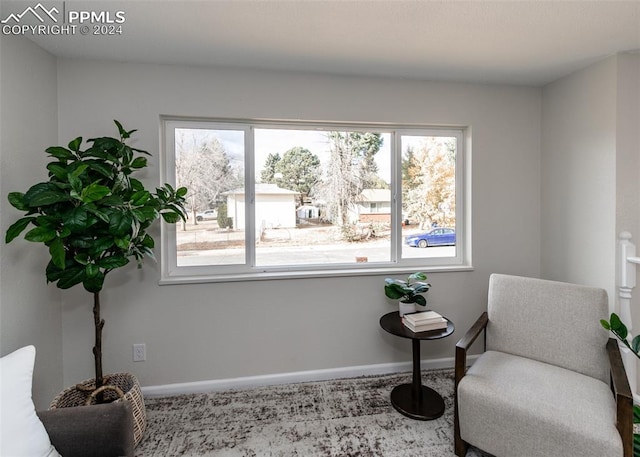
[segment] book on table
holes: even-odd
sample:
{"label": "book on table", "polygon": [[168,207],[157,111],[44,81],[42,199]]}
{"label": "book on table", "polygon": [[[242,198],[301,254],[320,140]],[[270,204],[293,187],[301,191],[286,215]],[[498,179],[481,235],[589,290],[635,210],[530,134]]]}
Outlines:
{"label": "book on table", "polygon": [[447,328],[447,320],[437,312],[433,311],[423,311],[425,312],[420,312],[405,314],[402,320],[404,325],[412,331],[416,333],[419,332],[442,329]]}

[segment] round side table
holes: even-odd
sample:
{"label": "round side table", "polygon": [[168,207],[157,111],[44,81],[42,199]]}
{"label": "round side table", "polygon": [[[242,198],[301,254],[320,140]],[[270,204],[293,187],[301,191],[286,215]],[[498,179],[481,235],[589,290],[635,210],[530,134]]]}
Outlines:
{"label": "round side table", "polygon": [[439,393],[421,383],[420,356],[420,340],[434,340],[444,338],[454,333],[455,327],[452,321],[447,319],[447,327],[443,329],[414,333],[403,324],[398,312],[392,312],[380,317],[380,326],[389,333],[404,338],[412,339],[413,370],[412,383],[396,386],[391,393],[391,403],[397,411],[408,417],[419,420],[432,420],[438,418],[444,413],[445,407],[443,398]]}

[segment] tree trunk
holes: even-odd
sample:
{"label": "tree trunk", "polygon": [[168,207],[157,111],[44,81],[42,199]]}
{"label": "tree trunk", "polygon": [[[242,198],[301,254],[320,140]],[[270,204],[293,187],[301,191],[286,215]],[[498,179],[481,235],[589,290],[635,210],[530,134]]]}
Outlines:
{"label": "tree trunk", "polygon": [[[95,343],[93,350],[95,365],[95,385],[96,389],[102,387],[104,383],[102,367],[102,331],[105,321],[100,316],[100,297],[99,292],[94,292],[94,304],[93,309],[95,333]],[[98,398],[98,402],[101,402],[101,394]]]}

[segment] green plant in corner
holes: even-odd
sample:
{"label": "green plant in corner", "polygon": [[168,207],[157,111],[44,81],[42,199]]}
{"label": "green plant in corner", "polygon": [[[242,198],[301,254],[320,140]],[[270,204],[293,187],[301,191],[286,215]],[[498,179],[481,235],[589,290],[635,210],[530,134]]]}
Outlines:
{"label": "green plant in corner", "polygon": [[384,285],[385,294],[389,299],[399,300],[404,303],[415,303],[422,306],[427,306],[426,298],[421,294],[426,292],[430,289],[431,284],[424,282],[428,278],[423,272],[416,272],[408,276],[407,281],[390,278],[385,278],[385,287]]}
{"label": "green plant in corner", "polygon": [[[640,358],[640,335],[635,336],[629,344],[628,338],[629,334],[627,327],[616,313],[612,313],[610,317],[609,321],[603,319],[600,322],[605,329],[612,332],[617,338],[639,358]],[[640,457],[640,434],[634,432],[633,452],[635,457]],[[640,406],[633,404],[633,424],[640,424]]]}
{"label": "green plant in corner", "polygon": [[128,264],[131,258],[135,258],[140,268],[145,256],[153,258],[154,239],[146,232],[152,223],[161,217],[170,224],[186,218],[184,206],[187,188],[176,189],[167,183],[150,193],[140,181],[132,177],[133,173],[146,167],[148,153],[125,144],[135,130],[126,131],[118,121],[114,121],[119,131],[119,138],[103,137],[86,140],[91,146],[81,151],[82,137],[75,138],[66,147],[56,146],[47,148],[46,153],[55,160],[47,164],[48,181],[35,184],[24,193],[9,192],[8,199],[12,206],[27,213],[8,228],[5,239],[8,244],[17,237],[29,226],[33,226],[23,237],[29,241],[42,243],[47,246],[50,256],[46,271],[47,282],[54,282],[59,289],[67,289],[80,284],[93,295],[93,311],[95,335],[94,357],[96,389],[103,385],[102,358],[102,330],[105,322],[100,316],[100,294],[107,274]]}

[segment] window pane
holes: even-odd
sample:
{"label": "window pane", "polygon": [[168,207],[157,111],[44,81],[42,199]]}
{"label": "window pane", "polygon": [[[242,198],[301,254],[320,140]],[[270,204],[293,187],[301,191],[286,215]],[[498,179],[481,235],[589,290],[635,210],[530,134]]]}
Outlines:
{"label": "window pane", "polygon": [[456,137],[440,136],[416,136],[402,135],[401,139],[402,161],[402,233],[403,237],[402,252],[402,259],[441,257],[456,257],[456,179],[455,175],[456,165],[457,141]]}
{"label": "window pane", "polygon": [[245,265],[244,194],[237,191],[244,187],[244,138],[245,132],[241,130],[223,130],[175,128],[176,185],[188,187],[187,203],[189,216],[187,223],[177,228],[176,234],[177,246],[177,266],[212,265]]}
{"label": "window pane", "polygon": [[390,216],[391,212],[390,183],[390,133],[383,133],[261,128],[254,131],[256,194],[255,216],[256,238],[256,266],[348,264],[362,262],[388,262],[390,258]]}

